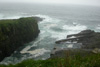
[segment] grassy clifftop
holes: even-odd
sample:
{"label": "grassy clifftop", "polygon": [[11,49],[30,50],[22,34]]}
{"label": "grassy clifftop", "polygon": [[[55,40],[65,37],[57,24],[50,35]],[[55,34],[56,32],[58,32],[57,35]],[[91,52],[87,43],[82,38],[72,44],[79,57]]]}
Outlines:
{"label": "grassy clifftop", "polygon": [[65,58],[57,58],[45,60],[41,60],[35,61],[31,59],[27,60],[24,60],[23,62],[13,65],[12,64],[6,65],[0,65],[0,67],[100,67],[100,54],[91,54],[83,57],[78,54],[73,57],[69,56]]}
{"label": "grassy clifftop", "polygon": [[22,45],[29,42],[33,40],[38,36],[39,32],[37,21],[39,20],[35,20],[34,17],[29,17],[27,18],[14,19],[6,20],[0,20],[0,59],[1,61],[4,57],[8,56],[12,53],[18,48]]}

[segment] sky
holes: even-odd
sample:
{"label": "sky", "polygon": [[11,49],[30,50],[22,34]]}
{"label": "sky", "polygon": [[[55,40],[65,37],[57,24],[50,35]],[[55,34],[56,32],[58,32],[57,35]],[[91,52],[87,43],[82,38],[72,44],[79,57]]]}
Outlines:
{"label": "sky", "polygon": [[12,2],[25,3],[36,3],[49,4],[73,4],[86,5],[93,5],[100,6],[100,0],[0,0],[0,2]]}

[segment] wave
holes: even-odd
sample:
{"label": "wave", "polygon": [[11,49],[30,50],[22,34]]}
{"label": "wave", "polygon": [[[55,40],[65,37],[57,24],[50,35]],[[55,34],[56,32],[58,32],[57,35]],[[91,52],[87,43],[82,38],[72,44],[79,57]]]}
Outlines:
{"label": "wave", "polygon": [[54,18],[49,17],[51,16],[45,15],[37,14],[39,15],[33,15],[31,16],[36,16],[42,18],[44,18],[43,22],[42,20],[41,23],[57,23],[61,20]]}
{"label": "wave", "polygon": [[[43,34],[45,34],[49,33],[51,36],[51,38],[56,38],[58,40],[66,38],[66,36],[70,34],[74,34],[78,33],[83,30],[87,29],[88,28],[84,25],[79,24],[76,22],[73,24],[69,25],[65,25],[66,23],[66,21],[63,21],[59,19],[50,17],[50,16],[38,14],[39,15],[34,15],[41,18],[45,18],[44,19],[41,23],[40,21],[40,29],[46,32]],[[59,29],[61,31],[57,31]],[[56,28],[57,30],[55,30]],[[58,29],[57,29],[57,28],[58,28]]]}
{"label": "wave", "polygon": [[71,25],[63,25],[61,29],[64,31],[58,32],[52,31],[52,35],[53,33],[52,37],[57,38],[57,40],[63,39],[66,38],[67,35],[74,34],[81,32],[82,30],[86,30],[88,28],[84,25],[81,25],[79,24],[75,26]]}
{"label": "wave", "polygon": [[98,24],[96,28],[96,29],[100,30],[100,24]]}
{"label": "wave", "polygon": [[87,27],[83,25],[79,24],[75,26],[73,25],[64,25],[63,28],[64,30],[77,31],[79,32],[80,31],[87,29]]}

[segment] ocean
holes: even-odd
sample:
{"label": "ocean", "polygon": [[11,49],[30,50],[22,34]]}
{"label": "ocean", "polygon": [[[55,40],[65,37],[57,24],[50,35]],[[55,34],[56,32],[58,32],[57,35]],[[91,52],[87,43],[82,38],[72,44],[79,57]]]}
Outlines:
{"label": "ocean", "polygon": [[61,48],[80,48],[80,46],[76,44],[77,45],[70,44],[72,43],[60,44],[55,44],[55,41],[62,39],[64,39],[68,36],[67,35],[79,33],[80,31],[88,29],[95,30],[96,32],[100,32],[100,7],[96,6],[91,6],[73,5],[51,5],[37,4],[33,4],[17,3],[0,3],[0,20],[3,19],[17,19],[21,17],[28,17],[35,16],[39,17],[44,18],[44,20],[38,23],[40,31],[40,33],[36,40],[26,44],[25,45],[21,47],[17,50],[10,56],[5,58],[1,63],[5,64],[14,63],[14,64],[17,63],[21,62],[23,60],[27,59],[32,58],[36,60],[40,59],[44,60],[50,57],[50,54],[54,47]]}

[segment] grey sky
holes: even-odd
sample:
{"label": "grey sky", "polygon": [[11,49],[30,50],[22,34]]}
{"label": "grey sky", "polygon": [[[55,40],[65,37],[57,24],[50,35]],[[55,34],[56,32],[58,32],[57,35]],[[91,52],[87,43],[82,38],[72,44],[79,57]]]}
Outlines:
{"label": "grey sky", "polygon": [[0,0],[0,2],[15,2],[24,3],[22,2],[31,3],[40,3],[53,4],[76,4],[89,5],[99,5],[100,7],[100,0]]}

